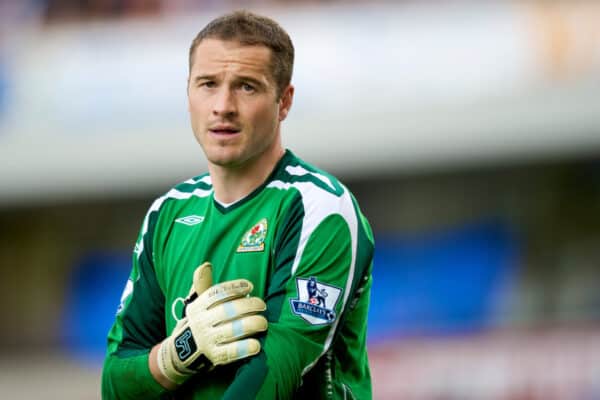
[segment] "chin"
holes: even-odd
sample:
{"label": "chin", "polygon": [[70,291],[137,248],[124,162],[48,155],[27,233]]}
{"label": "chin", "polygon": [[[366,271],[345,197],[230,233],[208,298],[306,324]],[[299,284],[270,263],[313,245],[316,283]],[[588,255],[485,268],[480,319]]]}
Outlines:
{"label": "chin", "polygon": [[229,167],[234,166],[240,163],[241,158],[236,154],[214,154],[211,156],[207,157],[210,163],[220,166],[225,167]]}

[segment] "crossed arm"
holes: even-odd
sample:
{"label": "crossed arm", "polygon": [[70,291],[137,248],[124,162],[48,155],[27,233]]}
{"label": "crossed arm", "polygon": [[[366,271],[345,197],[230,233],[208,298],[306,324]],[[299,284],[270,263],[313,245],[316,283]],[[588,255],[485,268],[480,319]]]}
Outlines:
{"label": "crossed arm", "polygon": [[[302,377],[330,347],[348,298],[346,291],[354,290],[356,277],[351,274],[352,254],[347,225],[336,218],[325,219],[316,231],[322,230],[311,236],[293,274],[292,269],[296,256],[298,235],[288,235],[291,239],[283,238],[279,243],[275,270],[265,297],[266,308],[264,315],[269,323],[266,335],[261,335],[258,342],[261,347],[238,352],[218,364],[208,359],[211,369],[245,358],[231,382],[223,388],[225,399],[266,399],[291,397],[301,384]],[[184,330],[176,328],[165,340],[164,313],[164,297],[142,292],[159,290],[153,268],[148,257],[143,254],[135,261],[132,276],[137,287],[124,312],[117,316],[117,322],[109,334],[109,349],[103,374],[103,398],[158,398],[164,393],[177,388],[188,376],[205,373],[206,365],[196,373],[195,357],[190,363],[174,366],[170,379],[167,364],[176,364],[178,359],[173,339]],[[299,298],[300,282],[308,281],[310,276],[340,289],[339,297],[334,304],[335,319],[313,322],[294,312],[291,301]],[[258,328],[249,328],[241,337],[252,336],[262,331]],[[170,360],[161,367],[160,361],[161,347]],[[214,384],[209,382],[194,385],[190,390],[202,391],[204,386]],[[136,307],[143,307],[143,319],[136,318]],[[205,334],[199,334],[197,341],[202,341]],[[259,310],[253,309],[252,314],[257,314]],[[172,377],[181,374],[181,379]]]}

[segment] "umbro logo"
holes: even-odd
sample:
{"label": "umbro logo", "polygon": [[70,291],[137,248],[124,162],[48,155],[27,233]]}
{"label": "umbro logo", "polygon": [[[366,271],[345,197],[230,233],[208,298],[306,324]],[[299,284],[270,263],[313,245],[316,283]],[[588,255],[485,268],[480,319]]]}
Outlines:
{"label": "umbro logo", "polygon": [[180,223],[185,225],[190,226],[196,225],[204,221],[204,216],[192,215],[190,215],[185,217],[179,218],[175,220],[176,223]]}

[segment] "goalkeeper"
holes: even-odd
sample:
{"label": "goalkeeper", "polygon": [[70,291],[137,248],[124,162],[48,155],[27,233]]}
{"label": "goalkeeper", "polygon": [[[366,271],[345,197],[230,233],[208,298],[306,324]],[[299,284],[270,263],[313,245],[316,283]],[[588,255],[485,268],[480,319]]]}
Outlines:
{"label": "goalkeeper", "polygon": [[206,399],[370,399],[372,395],[366,344],[366,330],[374,246],[371,230],[354,197],[335,177],[306,163],[282,145],[280,127],[292,105],[294,88],[291,83],[294,49],[288,34],[273,20],[247,12],[235,12],[213,20],[193,39],[189,56],[188,103],[192,129],[208,161],[208,173],[183,182],[155,200],[145,216],[134,251],[132,268],[109,338],[102,378],[103,399],[156,399],[175,398]]}

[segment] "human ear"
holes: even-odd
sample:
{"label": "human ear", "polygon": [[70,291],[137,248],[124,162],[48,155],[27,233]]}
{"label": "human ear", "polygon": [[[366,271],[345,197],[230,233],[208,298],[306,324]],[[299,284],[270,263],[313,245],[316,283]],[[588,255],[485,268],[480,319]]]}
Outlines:
{"label": "human ear", "polygon": [[295,90],[293,85],[289,84],[284,90],[280,96],[279,105],[279,122],[284,121],[287,116],[292,105],[293,101],[294,90]]}

